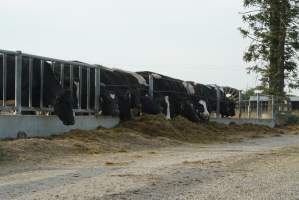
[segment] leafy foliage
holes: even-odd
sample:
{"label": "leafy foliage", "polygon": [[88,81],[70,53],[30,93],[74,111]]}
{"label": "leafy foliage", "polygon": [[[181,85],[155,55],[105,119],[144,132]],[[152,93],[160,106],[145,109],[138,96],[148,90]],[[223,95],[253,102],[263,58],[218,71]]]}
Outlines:
{"label": "leafy foliage", "polygon": [[244,60],[254,64],[248,68],[249,72],[254,72],[260,75],[261,85],[265,93],[276,95],[284,95],[284,88],[286,84],[291,88],[299,88],[299,84],[297,71],[297,67],[299,44],[299,0],[243,0],[243,5],[248,11],[242,14],[242,19],[247,26],[239,29],[241,34],[246,38],[250,38],[252,41],[246,52],[244,54]]}

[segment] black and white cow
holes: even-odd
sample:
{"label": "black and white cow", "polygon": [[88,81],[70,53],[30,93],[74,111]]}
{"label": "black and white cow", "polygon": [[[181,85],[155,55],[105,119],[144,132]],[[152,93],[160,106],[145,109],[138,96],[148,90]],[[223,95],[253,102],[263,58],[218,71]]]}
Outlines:
{"label": "black and white cow", "polygon": [[[48,62],[44,62],[43,85],[43,106],[46,107],[50,106],[54,108],[55,113],[63,123],[65,125],[73,125],[75,122],[73,111],[73,106],[74,102],[70,90],[62,88],[59,82],[55,77],[50,65]],[[40,94],[41,86],[41,60],[37,59],[33,59],[32,84],[32,107],[40,107],[40,100],[41,92]],[[6,98],[8,100],[15,100],[15,55],[7,55],[7,63]],[[22,106],[28,107],[29,103],[29,58],[22,58],[22,77],[21,102]],[[3,56],[0,56],[0,86],[1,90],[0,95],[0,99],[3,99],[2,88],[3,90]]]}
{"label": "black and white cow", "polygon": [[[208,118],[211,112],[215,112],[217,111],[217,107],[218,97],[220,102],[220,109],[219,111],[222,117],[227,117],[236,115],[235,114],[235,104],[231,99],[227,98],[223,90],[220,86],[214,85],[205,85],[197,83],[193,83],[193,84],[195,91],[195,95],[197,99],[198,102],[203,106],[204,110],[202,113],[203,117]],[[217,92],[218,90],[218,94],[217,96]]]}
{"label": "black and white cow", "polygon": [[[149,75],[153,76],[154,80],[154,98],[151,102],[154,109],[151,109],[158,111],[157,107],[160,106],[162,111],[166,116],[167,119],[171,119],[177,117],[175,116],[181,115],[187,118],[191,121],[195,122],[199,122],[200,119],[196,113],[194,105],[191,97],[191,93],[192,88],[189,88],[183,81],[159,74],[151,72],[145,71],[147,72],[136,72],[141,75],[149,82]],[[144,109],[144,112],[148,111]]]}
{"label": "black and white cow", "polygon": [[141,101],[142,97],[146,94],[145,89],[147,86],[146,80],[140,75],[136,73],[122,70],[118,69],[111,69],[103,67],[101,69],[101,83],[105,85],[105,87],[116,94],[118,101],[119,111],[119,115],[122,120],[127,120],[131,119],[135,115],[141,114]]}

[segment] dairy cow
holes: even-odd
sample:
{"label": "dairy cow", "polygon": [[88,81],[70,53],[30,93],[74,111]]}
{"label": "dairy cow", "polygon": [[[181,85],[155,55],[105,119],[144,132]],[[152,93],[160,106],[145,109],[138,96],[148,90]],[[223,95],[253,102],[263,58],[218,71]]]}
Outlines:
{"label": "dairy cow", "polygon": [[147,84],[144,78],[138,74],[133,72],[126,71],[118,69],[111,69],[103,67],[101,69],[101,83],[104,84],[107,89],[114,92],[118,100],[119,111],[119,115],[122,120],[128,120],[137,115],[141,115],[141,101],[142,97],[146,95],[145,87],[147,89]]}
{"label": "dairy cow", "polygon": [[[191,121],[195,122],[199,122],[199,118],[197,114],[191,97],[193,93],[190,93],[190,87],[189,89],[183,81],[159,74],[151,72],[146,71],[144,72],[136,72],[141,75],[149,82],[149,76],[151,75],[154,79],[154,97],[151,102],[152,107],[153,106],[152,110],[158,111],[157,107],[159,106],[161,107],[161,111],[165,114],[167,119],[171,119],[177,117],[175,116],[181,115],[187,118]],[[146,108],[145,104],[144,112],[146,109],[151,110],[150,108]]]}
{"label": "dairy cow", "polygon": [[[219,99],[220,107],[219,111],[222,117],[227,117],[236,115],[235,114],[235,105],[234,101],[233,101],[226,97],[226,96],[222,88],[216,85],[205,85],[197,83],[193,83],[193,84],[195,91],[195,95],[197,99],[198,102],[203,106],[204,110],[205,111],[201,114],[206,118],[208,118],[211,112],[215,112],[217,111],[217,107],[218,97]],[[218,90],[218,94],[217,96],[217,92]]]}

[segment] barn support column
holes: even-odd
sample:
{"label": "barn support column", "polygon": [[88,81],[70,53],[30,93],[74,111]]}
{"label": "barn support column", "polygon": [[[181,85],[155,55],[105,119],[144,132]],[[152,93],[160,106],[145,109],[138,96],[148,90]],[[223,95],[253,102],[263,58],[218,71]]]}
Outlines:
{"label": "barn support column", "polygon": [[149,77],[149,95],[152,97],[154,97],[154,78],[152,74],[150,74]]}
{"label": "barn support column", "polygon": [[21,51],[17,51],[17,54],[15,58],[15,106],[16,114],[20,114],[21,112],[21,92],[22,88],[21,88],[22,68],[22,53]]}

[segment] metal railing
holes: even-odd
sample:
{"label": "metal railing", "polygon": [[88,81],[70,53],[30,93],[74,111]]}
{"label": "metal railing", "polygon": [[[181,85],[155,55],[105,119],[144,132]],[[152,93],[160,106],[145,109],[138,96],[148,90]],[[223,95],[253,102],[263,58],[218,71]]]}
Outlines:
{"label": "metal railing", "polygon": [[[2,58],[2,86],[1,90],[2,94],[2,104],[0,107],[0,111],[15,111],[15,113],[19,114],[23,111],[38,111],[53,112],[53,107],[44,107],[43,97],[46,91],[44,91],[44,66],[46,62],[51,65],[54,75],[58,70],[60,83],[63,88],[68,87],[74,97],[73,85],[76,80],[79,84],[79,88],[77,88],[78,100],[77,108],[73,110],[77,113],[93,113],[98,112],[100,108],[99,104],[100,92],[100,68],[101,67],[84,63],[68,61],[23,53],[20,51],[12,51],[0,50],[0,58]],[[40,62],[38,67],[40,68],[40,96],[39,94],[40,101],[39,106],[33,105],[33,66],[33,62],[37,60]],[[22,77],[25,77],[28,76],[29,83],[28,94],[28,105],[22,104],[22,81]],[[13,82],[8,83],[8,71],[15,71],[14,75]],[[7,95],[9,90],[14,90],[14,94],[9,100]],[[8,59],[9,57],[14,59],[13,65],[8,63]],[[94,89],[93,96],[94,99],[91,100],[91,89]],[[13,101],[14,105],[8,105],[7,100]],[[86,106],[82,104],[84,97],[86,101]],[[68,80],[69,84],[65,86],[66,79]],[[93,79],[94,85],[91,85],[91,78]],[[82,95],[84,90],[85,90],[86,95]],[[24,71],[28,71],[28,74],[24,74]],[[83,88],[82,85],[86,85],[86,88]],[[12,84],[15,88],[10,88]],[[28,69],[24,70],[26,66]],[[74,71],[76,71],[76,77]]]}
{"label": "metal railing", "polygon": [[255,96],[251,96],[250,99],[245,99],[247,100],[242,99],[241,95],[240,100],[237,104],[236,111],[236,117],[242,119],[271,119],[276,120],[276,119],[279,114],[290,112],[292,111],[290,99],[286,97],[275,96],[271,95],[264,95],[256,94]]}
{"label": "metal railing", "polygon": [[233,118],[246,119],[258,119],[256,120],[263,119],[275,119],[277,109],[276,107],[278,102],[277,101],[275,96],[263,96],[257,95],[252,97],[254,97],[255,98],[247,99],[242,99],[242,95],[239,99],[239,100],[236,105],[236,116]]}

